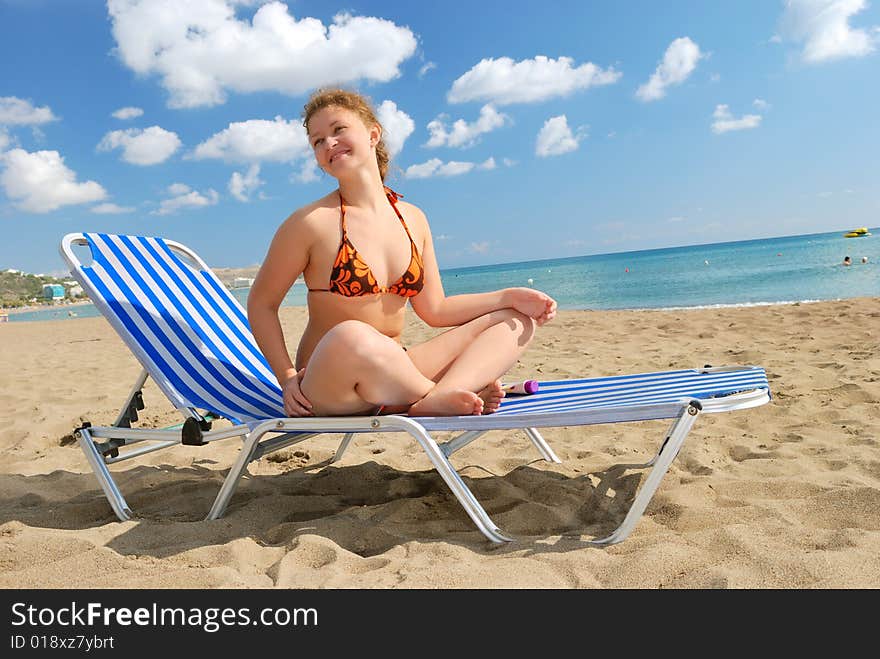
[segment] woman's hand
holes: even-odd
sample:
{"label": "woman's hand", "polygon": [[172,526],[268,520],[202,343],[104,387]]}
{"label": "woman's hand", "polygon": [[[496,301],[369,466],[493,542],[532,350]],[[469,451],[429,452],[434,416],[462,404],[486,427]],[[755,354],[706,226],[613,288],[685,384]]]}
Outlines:
{"label": "woman's hand", "polygon": [[290,417],[313,416],[311,404],[301,391],[300,385],[306,369],[302,368],[282,384],[282,397],[286,414]]}
{"label": "woman's hand", "polygon": [[535,289],[519,287],[505,290],[509,307],[532,318],[539,327],[552,319],[556,316],[557,305],[556,301],[548,295]]}

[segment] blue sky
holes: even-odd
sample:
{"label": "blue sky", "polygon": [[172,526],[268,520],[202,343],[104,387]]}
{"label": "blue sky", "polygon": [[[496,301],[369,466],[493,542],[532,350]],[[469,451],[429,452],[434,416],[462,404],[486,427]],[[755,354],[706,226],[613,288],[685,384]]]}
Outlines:
{"label": "blue sky", "polygon": [[56,246],[68,231],[98,231],[162,236],[186,243],[217,268],[260,263],[275,229],[293,210],[331,190],[334,181],[314,170],[300,124],[301,108],[311,88],[339,82],[372,97],[396,153],[388,183],[429,215],[441,268],[818,232],[879,225],[880,210],[880,9],[865,0],[793,0],[565,2],[265,2],[258,0],[0,0],[0,227],[0,267],[50,273],[64,270]]}

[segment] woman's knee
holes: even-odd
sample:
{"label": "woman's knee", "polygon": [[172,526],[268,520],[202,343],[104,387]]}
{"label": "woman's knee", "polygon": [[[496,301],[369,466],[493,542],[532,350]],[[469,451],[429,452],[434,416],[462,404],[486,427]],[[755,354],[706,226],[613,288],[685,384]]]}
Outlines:
{"label": "woman's knee", "polygon": [[345,355],[347,362],[370,361],[376,359],[383,351],[387,343],[393,341],[368,324],[357,320],[346,320],[336,325],[324,335],[321,341],[331,348],[336,355]]}
{"label": "woman's knee", "polygon": [[356,320],[346,320],[329,329],[319,343],[319,346],[330,348],[337,354],[356,354],[364,343],[372,342],[377,332],[373,327],[366,323]]}
{"label": "woman's knee", "polygon": [[536,324],[532,318],[514,309],[504,309],[502,312],[502,322],[510,326],[519,337],[521,344],[529,342],[534,335]]}

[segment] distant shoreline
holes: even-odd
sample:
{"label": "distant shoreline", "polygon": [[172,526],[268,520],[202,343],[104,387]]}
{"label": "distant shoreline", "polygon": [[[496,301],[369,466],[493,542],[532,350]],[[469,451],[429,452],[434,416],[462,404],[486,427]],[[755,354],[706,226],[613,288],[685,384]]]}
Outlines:
{"label": "distant shoreline", "polygon": [[0,309],[0,314],[7,314],[11,316],[22,313],[34,311],[47,310],[55,309],[60,310],[65,308],[81,306],[94,303],[90,300],[79,300],[81,301],[67,302],[61,304],[29,305],[21,307],[9,308],[4,308]]}
{"label": "distant shoreline", "polygon": [[[800,300],[788,300],[765,302],[726,303],[688,306],[653,307],[623,308],[602,308],[598,307],[586,308],[561,307],[559,311],[572,312],[606,312],[610,313],[671,312],[693,312],[707,310],[741,309],[763,307],[780,307],[808,305],[826,303],[840,303],[855,300],[878,300],[880,296],[858,296],[851,298],[810,299]],[[70,320],[70,316],[62,315],[58,317],[38,318],[21,322],[53,322]],[[61,306],[55,308],[60,312],[64,307],[81,306],[93,303],[90,302],[79,302]],[[300,305],[283,305],[281,309],[308,309],[306,304]],[[49,310],[54,308],[47,306],[45,307],[33,307],[19,310],[18,312],[32,311],[45,309]],[[15,315],[17,312],[10,312],[10,316]],[[102,317],[99,313],[96,317]]]}

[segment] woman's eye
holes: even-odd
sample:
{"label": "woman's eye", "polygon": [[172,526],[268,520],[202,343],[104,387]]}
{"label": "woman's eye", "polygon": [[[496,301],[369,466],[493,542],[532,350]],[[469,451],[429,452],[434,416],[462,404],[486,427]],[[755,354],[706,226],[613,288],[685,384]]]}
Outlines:
{"label": "woman's eye", "polygon": [[323,138],[318,138],[320,139],[315,140],[313,144],[313,148],[317,148],[323,141]]}

